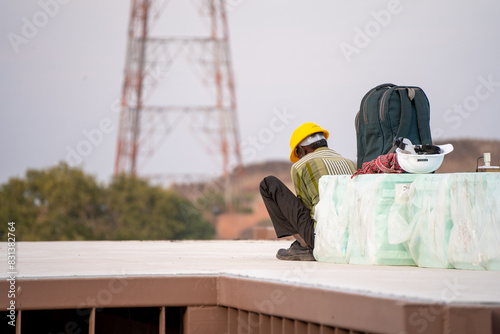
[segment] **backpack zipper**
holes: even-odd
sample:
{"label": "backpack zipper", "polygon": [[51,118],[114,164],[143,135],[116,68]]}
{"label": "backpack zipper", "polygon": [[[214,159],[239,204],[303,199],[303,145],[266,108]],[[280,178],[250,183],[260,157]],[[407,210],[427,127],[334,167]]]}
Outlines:
{"label": "backpack zipper", "polygon": [[380,106],[380,113],[379,111],[380,116],[380,120],[384,121],[384,113],[383,113],[385,105],[385,99],[390,90],[389,88],[382,96],[382,102]]}
{"label": "backpack zipper", "polygon": [[375,88],[365,99],[363,106],[363,113],[365,124],[368,124],[367,114],[366,111],[367,101],[370,96],[376,92]]}

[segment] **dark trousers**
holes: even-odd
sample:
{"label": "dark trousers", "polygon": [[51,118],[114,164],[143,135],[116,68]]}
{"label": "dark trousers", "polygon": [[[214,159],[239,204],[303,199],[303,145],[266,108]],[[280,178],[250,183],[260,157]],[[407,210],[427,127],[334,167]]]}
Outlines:
{"label": "dark trousers", "polygon": [[260,192],[272,222],[278,238],[298,234],[302,237],[309,246],[314,247],[314,221],[310,215],[310,210],[304,205],[302,201],[293,194],[280,180],[273,176],[268,176],[263,179],[260,184]]}

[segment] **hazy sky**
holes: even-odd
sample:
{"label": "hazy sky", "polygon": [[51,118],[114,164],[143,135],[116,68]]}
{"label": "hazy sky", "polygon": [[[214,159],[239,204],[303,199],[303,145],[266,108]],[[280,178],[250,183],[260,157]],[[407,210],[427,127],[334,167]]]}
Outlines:
{"label": "hazy sky", "polygon": [[[295,0],[227,0],[233,68],[235,74],[243,158],[246,163],[289,159],[289,136],[297,126],[306,121],[316,122],[330,131],[330,146],[346,157],[356,160],[356,145],[354,119],[362,97],[372,87],[385,82],[423,87],[431,103],[431,125],[435,143],[445,143],[447,138],[467,137],[499,139],[500,63],[500,1],[428,0],[373,1]],[[27,168],[46,168],[66,159],[94,129],[99,129],[103,136],[93,144],[90,153],[79,161],[84,170],[107,182],[113,172],[119,115],[116,103],[121,95],[130,0],[7,0],[0,3],[0,95],[1,153],[0,182],[6,182],[10,176],[23,176]],[[180,131],[179,136],[171,136],[165,145],[186,145],[184,151],[163,150],[144,169],[153,172],[174,172],[215,173],[220,170],[216,160],[208,159],[196,140],[190,143],[191,134]],[[195,11],[186,10],[187,0],[171,0],[158,24],[166,32],[178,35],[192,34],[203,26]],[[180,61],[178,68],[174,65],[157,92],[161,96],[174,90],[200,93],[189,69]]]}

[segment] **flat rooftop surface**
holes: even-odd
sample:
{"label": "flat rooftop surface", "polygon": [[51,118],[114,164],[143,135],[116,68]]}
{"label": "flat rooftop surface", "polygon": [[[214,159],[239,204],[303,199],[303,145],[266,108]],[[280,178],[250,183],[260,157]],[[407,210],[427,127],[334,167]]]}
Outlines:
{"label": "flat rooftop surface", "polygon": [[[275,256],[278,249],[288,247],[292,241],[118,241],[16,242],[17,280],[99,277],[119,277],[200,276],[221,276],[238,277],[254,280],[313,287],[328,290],[403,300],[448,303],[500,304],[500,272],[447,269],[434,269],[404,266],[369,266],[312,262],[280,261]],[[2,260],[0,264],[0,279],[5,279],[8,271],[6,243],[0,243],[0,252]]]}

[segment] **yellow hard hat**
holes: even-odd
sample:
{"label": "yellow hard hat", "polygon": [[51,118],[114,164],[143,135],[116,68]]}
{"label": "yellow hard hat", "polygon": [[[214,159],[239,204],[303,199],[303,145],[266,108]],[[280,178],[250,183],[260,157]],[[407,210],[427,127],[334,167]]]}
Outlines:
{"label": "yellow hard hat", "polygon": [[290,142],[291,153],[290,154],[290,161],[294,163],[300,159],[295,155],[295,149],[298,144],[307,137],[312,134],[322,132],[327,140],[329,136],[329,131],[325,130],[316,124],[311,122],[306,122],[308,123],[304,123],[294,130],[291,137]]}

